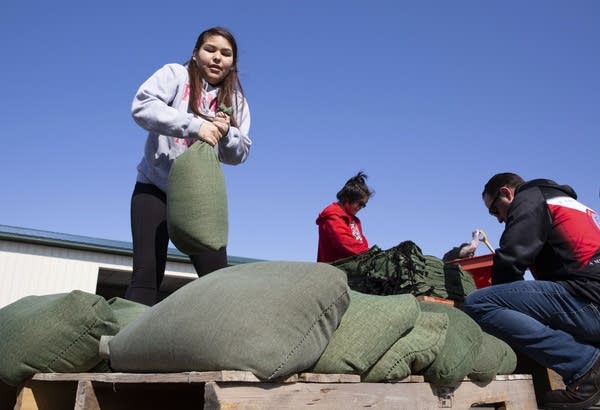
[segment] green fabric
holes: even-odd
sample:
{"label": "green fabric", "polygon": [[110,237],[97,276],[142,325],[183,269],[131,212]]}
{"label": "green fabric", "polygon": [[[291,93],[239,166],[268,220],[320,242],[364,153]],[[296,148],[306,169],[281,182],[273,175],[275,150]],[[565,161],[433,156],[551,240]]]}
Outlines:
{"label": "green fabric", "polygon": [[171,169],[168,181],[169,185],[167,199],[167,218],[169,234],[172,242],[181,251],[190,255],[194,255],[206,250],[218,250],[226,246],[228,237],[228,215],[226,190],[224,176],[214,149],[203,141],[198,141],[175,160]]}
{"label": "green fabric", "polygon": [[[142,304],[118,297],[112,297],[108,302],[117,320],[120,330],[139,317],[143,312],[149,308],[147,305]],[[108,362],[108,360],[103,360],[92,368],[88,370],[88,372],[107,373],[112,371]]]}
{"label": "green fabric", "polygon": [[515,353],[510,346],[503,341],[489,334],[484,332],[480,352],[476,359],[471,372],[467,376],[474,381],[489,382],[493,380],[496,375],[501,374],[512,374],[516,368],[517,362],[517,358]]}
{"label": "green fabric", "polygon": [[93,373],[111,373],[112,371],[109,364],[108,360],[102,360],[95,366],[87,370],[86,371],[86,372]]}
{"label": "green fabric", "polygon": [[110,299],[109,298],[108,302],[117,320],[119,325],[119,329],[122,329],[130,323],[136,319],[144,312],[148,309],[147,305],[142,304],[118,297],[114,297]]}
{"label": "green fabric", "polygon": [[115,335],[119,329],[116,317],[106,300],[100,296],[76,290],[69,293],[25,297],[0,309],[0,380],[14,387],[36,373],[63,372],[79,372],[86,371],[101,362],[98,352],[100,335]]}
{"label": "green fabric", "polygon": [[421,310],[427,312],[446,313],[449,319],[449,323],[444,345],[432,364],[423,371],[425,380],[436,385],[451,385],[459,382],[465,378],[472,370],[476,359],[479,355],[482,343],[483,333],[478,324],[466,314],[458,309],[444,304],[420,302]]}
{"label": "green fabric", "polygon": [[409,293],[418,296],[423,295],[447,298],[462,302],[465,296],[476,289],[473,278],[457,265],[445,265],[440,259],[433,256],[423,255],[421,250],[413,241],[403,241],[399,245],[383,251],[376,245],[364,253],[335,261],[331,264],[347,272],[350,289],[369,294],[384,295]]}
{"label": "green fabric", "polygon": [[383,252],[376,244],[365,253],[332,262],[332,265],[338,267],[347,273],[350,288],[368,294],[385,295],[410,293],[415,295],[426,294],[430,291],[431,287],[420,278],[424,272],[425,264],[419,249],[413,242],[407,241]]}
{"label": "green fabric", "polygon": [[399,380],[413,374],[417,374],[433,362],[444,345],[449,322],[448,315],[442,313],[420,312],[413,328],[409,333],[396,341],[393,345],[361,379],[365,382],[375,382]]}
{"label": "green fabric", "polygon": [[146,311],[108,342],[111,367],[116,371],[153,372],[207,371],[216,370],[249,370],[262,379],[278,379],[306,369],[314,365],[325,349],[349,304],[349,290],[344,272],[327,264],[302,262],[256,262],[229,267],[213,272],[186,285]]}
{"label": "green fabric", "polygon": [[376,296],[350,291],[350,305],[343,317],[339,327],[334,333],[325,351],[311,371],[319,373],[348,373],[361,374],[369,368],[402,336],[412,328],[421,310],[414,296],[410,295]]}
{"label": "green fabric", "polygon": [[440,259],[434,256],[428,255],[424,255],[427,274],[426,282],[433,287],[432,291],[429,295],[454,300],[460,302],[464,301],[465,296],[476,290],[476,286],[472,276],[461,268],[459,264],[446,264]]}

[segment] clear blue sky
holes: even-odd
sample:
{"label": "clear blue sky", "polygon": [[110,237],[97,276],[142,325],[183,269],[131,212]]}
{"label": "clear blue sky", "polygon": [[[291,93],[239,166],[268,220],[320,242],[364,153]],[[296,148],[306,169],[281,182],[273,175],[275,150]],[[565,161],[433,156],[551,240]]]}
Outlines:
{"label": "clear blue sky", "polygon": [[[316,217],[351,175],[364,169],[376,194],[359,216],[370,243],[386,248],[405,240],[414,240],[426,253],[440,256],[458,243],[469,241],[473,228],[483,228],[496,246],[503,227],[488,215],[480,197],[484,183],[496,172],[513,171],[528,179],[543,177],[572,185],[586,205],[600,209],[600,0],[410,1],[249,1],[205,2],[123,1],[81,2],[4,0],[0,6],[0,34],[2,95],[0,102],[2,194],[0,204],[0,224],[130,242],[129,202],[146,134],[130,117],[130,104],[139,85],[163,64],[187,61],[199,32],[213,25],[229,27],[238,39],[240,76],[252,111],[252,151],[246,164],[224,167],[229,199],[229,255],[276,260],[315,260],[317,242]],[[477,254],[488,253],[482,243]]]}

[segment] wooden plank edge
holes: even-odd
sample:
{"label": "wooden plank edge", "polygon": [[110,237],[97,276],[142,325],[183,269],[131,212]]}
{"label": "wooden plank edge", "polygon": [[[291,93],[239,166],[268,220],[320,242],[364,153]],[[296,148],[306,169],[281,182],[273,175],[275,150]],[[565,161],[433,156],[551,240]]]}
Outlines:
{"label": "wooden plank edge", "polygon": [[[219,382],[293,383],[295,382],[316,383],[361,383],[360,375],[352,374],[301,373],[292,375],[285,379],[268,381],[260,379],[250,372],[246,371],[238,371],[224,370],[222,371],[163,373],[57,373],[38,373],[32,376],[30,380],[43,381],[88,381],[110,383],[202,383],[214,381]],[[518,380],[531,380],[532,376],[528,374],[511,374],[507,375],[497,375],[493,380],[499,381]],[[424,377],[419,375],[410,375],[402,379],[389,381],[395,383],[420,383],[425,382]],[[475,381],[465,377],[463,381]]]}
{"label": "wooden plank edge", "polygon": [[[122,372],[100,373],[37,373],[28,380],[45,381],[88,381],[108,383],[203,383],[211,381],[228,382],[270,382],[257,377],[252,373],[248,371],[240,371],[224,370],[222,371],[192,372],[168,373],[126,373]],[[286,378],[272,381],[279,383],[292,383],[298,381],[298,375],[294,374]]]}
{"label": "wooden plank edge", "polygon": [[314,373],[299,373],[298,376],[298,382],[311,383],[360,383],[361,381],[360,375],[350,374],[336,374]]}

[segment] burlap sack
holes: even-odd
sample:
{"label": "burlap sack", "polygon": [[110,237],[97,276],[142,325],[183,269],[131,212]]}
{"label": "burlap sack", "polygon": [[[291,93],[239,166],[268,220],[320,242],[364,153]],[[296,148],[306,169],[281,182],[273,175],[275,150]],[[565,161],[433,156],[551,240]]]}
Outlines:
{"label": "burlap sack", "polygon": [[412,374],[418,374],[435,360],[444,344],[449,321],[448,316],[442,313],[420,312],[414,326],[406,336],[399,338],[371,369],[360,378],[365,382],[376,382],[400,380]]}
{"label": "burlap sack", "polygon": [[0,309],[0,379],[9,385],[16,386],[36,373],[46,373],[83,372],[89,370],[101,361],[98,349],[100,337],[104,335],[115,335],[119,329],[117,320],[111,308],[105,299],[100,296],[76,290],[69,293],[25,297]]}
{"label": "burlap sack", "polygon": [[461,310],[444,304],[420,302],[421,310],[436,313],[444,313],[448,315],[449,321],[445,342],[433,363],[423,371],[425,380],[436,385],[452,385],[462,380],[472,371],[474,363],[480,352],[483,336],[483,332],[477,323]]}
{"label": "burlap sack", "polygon": [[113,370],[129,372],[165,372],[231,370],[250,371],[262,379],[278,379],[313,366],[326,347],[349,304],[349,291],[344,272],[327,264],[302,262],[256,262],[229,267],[213,272],[186,285],[146,311],[108,342],[110,363]]}
{"label": "burlap sack", "polygon": [[227,245],[228,235],[228,217],[226,187],[223,173],[214,149],[203,141],[198,141],[175,160],[170,171],[167,198],[167,220],[170,239],[179,250],[189,255],[194,255],[204,250],[219,250]]}
{"label": "burlap sack", "polygon": [[333,335],[327,347],[312,371],[320,373],[346,373],[361,374],[375,364],[380,358],[397,340],[408,332],[414,325],[420,310],[418,303],[413,295],[400,295],[382,296],[365,294],[355,291],[350,291],[350,305],[343,317],[340,325]]}
{"label": "burlap sack", "polygon": [[497,374],[509,374],[513,373],[517,365],[517,359],[516,354],[512,348],[503,341],[489,334],[484,332],[480,352],[476,359],[472,369],[468,376],[472,380],[483,382],[491,382]]}

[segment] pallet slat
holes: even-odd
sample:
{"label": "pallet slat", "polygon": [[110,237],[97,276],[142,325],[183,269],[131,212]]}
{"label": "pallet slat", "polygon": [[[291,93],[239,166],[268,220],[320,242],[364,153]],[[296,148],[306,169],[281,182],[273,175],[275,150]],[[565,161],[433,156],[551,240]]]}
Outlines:
{"label": "pallet slat", "polygon": [[435,387],[427,383],[404,382],[396,383],[362,383],[354,384],[332,383],[320,384],[300,383],[281,385],[209,382],[205,386],[205,410],[284,409],[309,408],[314,409],[365,409],[363,408],[408,410],[459,409],[464,410],[478,404],[502,405],[506,410],[533,410],[538,409],[531,380],[520,380],[495,380],[485,386],[480,386],[470,381],[465,381],[454,387]]}
{"label": "pallet slat", "polygon": [[210,372],[162,373],[156,374],[102,373],[58,373],[34,375],[20,392],[15,410],[24,410],[73,408],[77,410],[107,410],[133,408],[163,408],[171,406],[183,409],[193,408],[238,410],[247,409],[294,409],[298,408],[327,409],[342,407],[346,410],[368,407],[380,409],[466,409],[475,404],[493,404],[496,408],[501,405],[507,410],[530,410],[537,409],[534,390],[531,376],[521,374],[498,376],[488,384],[477,383],[467,379],[455,386],[437,387],[423,381],[423,376],[411,376],[399,381],[388,383],[362,383],[357,375],[339,374],[301,373],[277,382],[263,382],[249,372],[235,371],[216,371]]}
{"label": "pallet slat", "polygon": [[[210,381],[228,381],[251,382],[258,382],[262,381],[252,373],[247,371],[232,371],[225,370],[221,371],[193,372],[169,373],[66,373],[39,373],[34,375],[30,380],[45,381],[79,381],[83,380],[110,383],[200,383]],[[294,382],[298,380],[298,375],[293,375],[279,382]]]}

